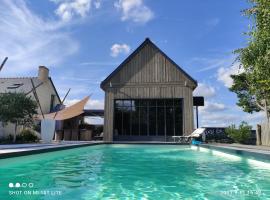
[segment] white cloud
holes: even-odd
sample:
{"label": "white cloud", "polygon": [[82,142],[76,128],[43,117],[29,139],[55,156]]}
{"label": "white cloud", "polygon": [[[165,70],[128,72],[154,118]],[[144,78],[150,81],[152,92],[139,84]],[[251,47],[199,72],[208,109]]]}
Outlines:
{"label": "white cloud", "polygon": [[99,92],[100,92],[100,88],[97,86],[99,85],[95,79],[94,81],[90,80],[90,81],[85,79],[77,80],[73,80],[61,79],[64,77],[59,77],[59,79],[52,79],[54,80],[54,84],[56,87],[61,98],[65,98],[64,97],[69,89],[71,88],[71,90],[68,96],[68,99],[75,99],[79,100],[78,97],[80,97],[82,98],[87,96],[93,93],[95,94]]}
{"label": "white cloud", "polygon": [[199,111],[200,125],[202,127],[225,127],[230,125],[233,124],[239,125],[242,121],[246,121],[249,125],[253,126],[253,129],[256,129],[256,124],[261,123],[265,118],[265,114],[262,112],[255,113],[251,114],[243,112],[240,107],[236,106],[228,106],[224,104],[212,101],[211,102],[207,101],[206,101],[204,107],[199,107]]}
{"label": "white cloud", "polygon": [[227,108],[226,107],[225,105],[221,103],[213,102],[206,101],[205,104],[205,105],[203,108],[202,106],[200,110],[205,113],[205,112],[209,112],[207,113],[212,112],[223,111]]}
{"label": "white cloud", "polygon": [[94,0],[94,5],[96,9],[99,9],[101,6],[101,0],[96,0],[95,2]]}
{"label": "white cloud", "polygon": [[216,92],[214,87],[206,85],[207,84],[202,83],[198,83],[198,85],[196,89],[195,89],[193,94],[195,95],[193,96],[205,96],[203,97],[207,98],[215,96]]}
{"label": "white cloud", "polygon": [[[215,52],[218,50],[213,50],[212,54],[214,53],[218,53],[218,55],[214,57],[195,57],[191,59],[190,58],[189,65],[191,65],[195,66],[193,67],[198,69],[197,72],[203,72],[215,69],[217,68],[231,66],[235,59],[235,58],[234,54],[233,56],[230,50],[223,51],[221,52]],[[222,55],[219,54],[222,53]]]}
{"label": "white cloud", "polygon": [[[92,98],[90,98],[85,107],[85,109],[104,109],[104,100],[90,99]],[[64,103],[67,107],[72,105],[76,103],[82,99],[67,99]]]}
{"label": "white cloud", "polygon": [[199,70],[198,71],[198,72],[202,72],[210,70],[221,67],[222,66],[226,66],[230,64],[231,63],[231,59],[223,58],[221,59],[202,59],[203,63],[204,61],[207,66],[202,68]]}
{"label": "white cloud", "polygon": [[253,125],[254,129],[258,123],[259,124],[263,123],[266,119],[266,114],[263,112],[256,112],[258,113],[254,113],[252,114],[246,113],[244,118],[243,121],[247,121],[249,124]]}
{"label": "white cloud", "polygon": [[127,54],[130,52],[130,46],[129,46],[126,44],[113,44],[111,48],[111,56],[113,57],[117,57],[120,53]]}
{"label": "white cloud", "polygon": [[122,15],[121,20],[124,21],[131,20],[134,22],[141,23],[145,23],[152,19],[154,17],[154,13],[146,6],[144,5],[143,0],[118,0],[118,1],[114,3],[114,5],[117,9],[118,10],[122,12]]}
{"label": "white cloud", "polygon": [[243,72],[243,68],[240,68],[239,63],[236,63],[230,67],[226,68],[222,67],[218,69],[217,73],[217,77],[218,81],[222,82],[225,86],[229,88],[230,87],[231,87],[233,83],[233,79],[229,76],[239,74]]}
{"label": "white cloud", "polygon": [[232,124],[238,124],[239,122],[239,117],[235,114],[226,113],[220,112],[211,112],[213,113],[202,114],[201,119],[202,119],[201,122],[200,126],[203,127],[224,127],[228,126]]}
{"label": "white cloud", "polygon": [[234,112],[232,112],[231,107],[229,107],[222,103],[211,101],[206,101],[204,107],[199,107],[199,116],[201,120],[200,121],[200,126],[203,127],[224,127],[229,125],[233,123],[238,123],[239,117],[239,113],[237,114]]}
{"label": "white cloud", "polygon": [[223,111],[209,112],[199,112],[200,120],[201,118],[200,126],[203,127],[212,127],[210,126],[217,127],[226,127],[232,124],[234,124],[238,125],[243,121],[245,121],[255,129],[256,129],[256,125],[262,123],[265,118],[264,114],[262,112],[256,113],[251,114],[242,112],[235,112],[231,109],[230,109],[226,111],[228,112]]}
{"label": "white cloud", "polygon": [[[61,1],[53,1],[56,3],[60,3],[58,7],[55,12],[63,21],[69,21],[76,15],[77,15],[81,17],[85,17],[90,10],[91,6],[91,0],[63,0]],[[98,6],[98,4],[94,6],[96,7],[101,5],[99,4]]]}
{"label": "white cloud", "polygon": [[78,64],[80,65],[84,65],[89,66],[87,65],[102,66],[115,66],[119,65],[119,62],[111,62],[107,61],[109,62],[99,61],[91,61],[89,62],[83,62]]}
{"label": "white cloud", "polygon": [[61,31],[64,25],[58,21],[49,21],[45,20],[31,11],[25,2],[21,0],[16,1],[2,0],[0,6],[0,42],[1,46],[0,51],[0,58],[8,57],[10,58],[1,72],[6,75],[11,75],[26,74],[30,71],[37,68],[37,66],[42,65],[50,66],[55,65],[74,53],[78,50],[78,43],[73,40],[68,33]]}

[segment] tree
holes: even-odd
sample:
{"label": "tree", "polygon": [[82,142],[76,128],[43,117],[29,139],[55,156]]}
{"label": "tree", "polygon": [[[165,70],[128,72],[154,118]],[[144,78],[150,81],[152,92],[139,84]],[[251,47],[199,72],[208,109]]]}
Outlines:
{"label": "tree", "polygon": [[240,62],[240,66],[244,72],[238,75],[233,75],[231,76],[234,82],[230,90],[236,93],[239,100],[237,104],[238,105],[243,108],[244,111],[250,113],[261,111],[265,111],[267,120],[269,121],[270,113],[270,0],[248,0],[252,5],[252,7],[244,11],[243,10],[244,15],[250,18],[252,23],[249,32],[245,33],[248,37],[248,45],[235,51],[238,56],[236,60]]}
{"label": "tree", "polygon": [[236,142],[244,144],[245,143],[247,143],[251,136],[251,133],[252,127],[247,124],[248,123],[243,121],[239,126],[238,130],[234,124],[225,129],[225,133]]}
{"label": "tree", "polygon": [[36,110],[37,106],[36,102],[31,99],[31,97],[24,95],[26,94],[20,93],[2,93],[4,94],[0,94],[0,120],[3,124],[12,123],[15,125],[14,135],[13,138],[13,142],[16,142],[16,138],[17,130],[18,125],[28,126],[28,127],[32,125],[33,123],[33,118],[34,114],[37,114]]}

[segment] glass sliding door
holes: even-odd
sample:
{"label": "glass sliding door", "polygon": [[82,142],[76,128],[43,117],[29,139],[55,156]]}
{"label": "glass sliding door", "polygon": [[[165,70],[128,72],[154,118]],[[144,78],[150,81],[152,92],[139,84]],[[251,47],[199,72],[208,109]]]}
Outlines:
{"label": "glass sliding door", "polygon": [[156,100],[157,110],[157,136],[164,136],[165,134],[166,127],[165,120],[166,122],[165,117],[165,106],[164,101],[166,100],[162,99],[158,99]]}
{"label": "glass sliding door", "polygon": [[149,135],[152,136],[156,136],[157,134],[157,111],[156,113],[157,109],[156,106],[152,106],[150,107],[149,108],[149,116],[148,114],[149,118]]}
{"label": "glass sliding door", "polygon": [[122,133],[123,131],[123,135],[131,135],[131,125],[130,127],[131,119],[131,115],[132,105],[131,100],[124,100],[123,102],[122,113],[123,121],[122,119],[123,123],[123,127],[122,125],[123,128]]}
{"label": "glass sliding door", "polygon": [[166,136],[183,135],[183,107],[182,99],[124,99],[122,100],[115,100],[114,121],[114,136]]}
{"label": "glass sliding door", "polygon": [[182,135],[183,135],[183,113],[182,115],[183,111],[183,103],[182,99],[175,99],[174,103],[175,115],[175,135],[179,136]]}
{"label": "glass sliding door", "polygon": [[123,121],[123,131],[122,129],[123,135],[131,135],[131,125],[130,127],[131,123],[130,124],[131,120],[131,114],[130,109],[123,109],[123,115],[122,113]]}
{"label": "glass sliding door", "polygon": [[122,109],[122,105],[123,105],[121,100],[116,100],[114,106],[115,104],[114,113],[114,134],[115,136],[122,135],[122,133],[123,127],[122,129],[123,122]]}
{"label": "glass sliding door", "polygon": [[147,136],[148,134],[148,110],[147,106],[144,106],[140,107],[140,135],[143,136]]}
{"label": "glass sliding door", "polygon": [[166,109],[166,135],[169,136],[174,136],[174,110],[173,106],[167,106]]}
{"label": "glass sliding door", "polygon": [[139,115],[140,117],[139,112],[139,107],[134,105],[132,108],[131,113],[131,135],[133,135],[138,136],[140,131],[140,124],[139,121],[140,123]]}
{"label": "glass sliding door", "polygon": [[115,136],[122,135],[122,117],[123,119],[122,114],[121,107],[117,106],[115,106],[114,119],[114,134]]}
{"label": "glass sliding door", "polygon": [[160,136],[164,136],[165,134],[166,125],[165,122],[165,107],[163,106],[158,106],[157,109],[157,135]]}

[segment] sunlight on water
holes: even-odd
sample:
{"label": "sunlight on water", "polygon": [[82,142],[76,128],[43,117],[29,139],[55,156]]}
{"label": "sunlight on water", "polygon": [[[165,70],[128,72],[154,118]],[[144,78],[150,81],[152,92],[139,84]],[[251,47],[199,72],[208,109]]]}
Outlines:
{"label": "sunlight on water", "polygon": [[211,151],[211,152],[213,155],[223,157],[231,160],[232,161],[240,161],[241,159],[241,157],[239,156],[234,155],[218,151],[214,150]]}
{"label": "sunlight on water", "polygon": [[193,150],[199,150],[199,147],[197,146],[191,145],[190,149],[191,148]]}
{"label": "sunlight on water", "polygon": [[207,153],[211,152],[210,151],[210,149],[204,148],[203,147],[199,147],[199,151]]}
{"label": "sunlight on water", "polygon": [[221,157],[226,159],[230,159],[232,161],[240,161],[241,159],[241,157],[236,155],[228,154],[230,153],[225,153],[220,151],[214,150],[209,149],[197,146],[191,145],[190,149],[193,150],[206,153],[209,153],[215,156]]}
{"label": "sunlight on water", "polygon": [[252,167],[258,168],[261,169],[265,169],[270,170],[270,163],[268,163],[252,159],[247,159],[248,164]]}

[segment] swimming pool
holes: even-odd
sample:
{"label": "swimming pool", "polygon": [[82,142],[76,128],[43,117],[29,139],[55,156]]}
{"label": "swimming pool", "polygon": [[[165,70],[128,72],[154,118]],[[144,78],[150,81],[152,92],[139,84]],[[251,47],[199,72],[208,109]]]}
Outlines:
{"label": "swimming pool", "polygon": [[5,200],[10,199],[63,199],[67,200],[92,199],[190,199],[265,199],[270,198],[270,163],[254,160],[252,159],[210,150],[202,148],[199,150],[193,147],[181,145],[135,145],[114,144],[110,145],[100,145],[40,154],[13,158],[4,159],[0,160],[0,198]]}

